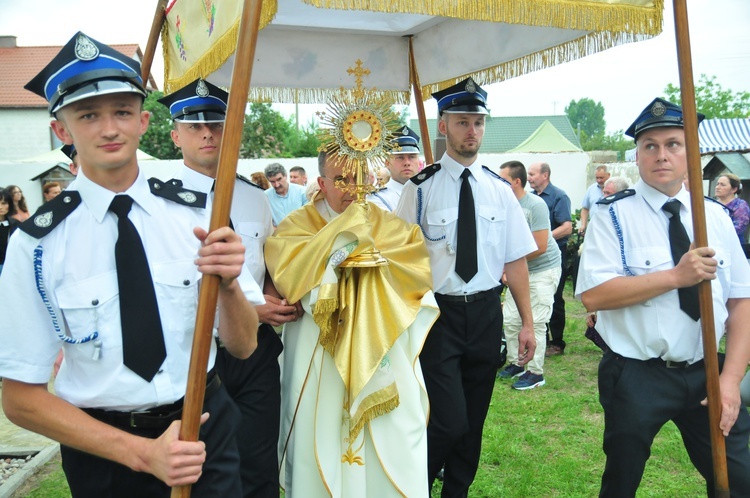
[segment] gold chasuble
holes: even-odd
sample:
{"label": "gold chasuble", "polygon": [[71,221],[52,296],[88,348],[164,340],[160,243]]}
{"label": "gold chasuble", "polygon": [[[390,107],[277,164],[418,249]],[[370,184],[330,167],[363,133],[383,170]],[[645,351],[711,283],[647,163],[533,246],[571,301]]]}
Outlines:
{"label": "gold chasuble", "polygon": [[[426,459],[426,430],[428,403],[418,358],[427,333],[439,314],[430,289],[432,282],[428,254],[420,228],[374,205],[351,204],[343,213],[327,222],[316,207],[325,205],[320,194],[312,202],[288,215],[265,244],[266,265],[278,291],[289,302],[301,302],[306,313],[301,319],[286,325],[283,334],[285,348],[282,372],[282,425],[279,448],[284,464],[286,494],[289,498],[327,496],[427,496]],[[389,265],[370,267],[338,267],[344,260],[375,248],[388,260]]]}

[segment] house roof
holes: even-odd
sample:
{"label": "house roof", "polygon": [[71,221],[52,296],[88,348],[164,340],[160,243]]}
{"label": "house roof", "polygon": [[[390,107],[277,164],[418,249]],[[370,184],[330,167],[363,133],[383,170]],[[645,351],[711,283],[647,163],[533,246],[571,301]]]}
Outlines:
{"label": "house roof", "polygon": [[750,180],[750,154],[744,154],[734,152],[728,153],[716,153],[712,159],[706,165],[703,170],[703,179],[711,180],[727,171],[736,175],[742,180]]}
{"label": "house roof", "polygon": [[578,152],[582,149],[567,139],[551,124],[549,120],[545,120],[539,128],[535,131],[524,141],[516,147],[508,152],[524,152],[545,153],[568,152]]}
{"label": "house roof", "polygon": [[[485,128],[485,133],[481,149],[481,153],[503,153],[515,148],[531,136],[546,120],[569,142],[580,149],[581,145],[566,115],[546,115],[544,116],[510,116],[488,117]],[[437,134],[437,119],[428,119],[428,128],[433,142]],[[418,120],[414,119],[410,121],[409,126],[418,133],[420,129]]]}
{"label": "house roof", "polygon": [[[63,46],[29,46],[27,47],[0,47],[0,67],[10,69],[0,71],[0,108],[46,108],[48,104],[45,99],[25,89],[24,86],[46,66],[57,54]],[[140,61],[143,56],[138,44],[118,44],[111,47],[126,55]],[[151,76],[149,82],[149,88],[156,88],[155,82]]]}

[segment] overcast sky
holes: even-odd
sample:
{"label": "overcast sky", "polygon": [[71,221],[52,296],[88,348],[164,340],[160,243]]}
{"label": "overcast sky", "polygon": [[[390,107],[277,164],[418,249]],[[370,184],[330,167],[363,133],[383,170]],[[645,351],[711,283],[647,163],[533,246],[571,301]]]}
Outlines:
{"label": "overcast sky", "polygon": [[[492,114],[496,116],[563,114],[565,106],[572,100],[590,98],[604,105],[608,131],[624,130],[654,97],[660,96],[668,83],[679,84],[672,6],[672,0],[666,0],[664,32],[652,40],[618,47],[578,60],[487,87]],[[103,0],[36,0],[25,2],[14,0],[0,0],[0,35],[16,35],[18,45],[63,45],[78,29],[107,44],[136,43],[145,49],[157,0],[127,0],[122,2]],[[702,73],[716,76],[719,84],[733,91],[750,91],[750,0],[687,0],[695,83]],[[300,121],[305,124],[321,106],[301,105]],[[437,113],[433,101],[427,101],[425,110],[430,118]],[[154,71],[162,71],[160,48],[156,55]],[[278,106],[283,113],[294,113],[294,105]],[[160,73],[155,73],[159,86],[163,79]],[[411,110],[411,117],[416,117],[416,110]]]}

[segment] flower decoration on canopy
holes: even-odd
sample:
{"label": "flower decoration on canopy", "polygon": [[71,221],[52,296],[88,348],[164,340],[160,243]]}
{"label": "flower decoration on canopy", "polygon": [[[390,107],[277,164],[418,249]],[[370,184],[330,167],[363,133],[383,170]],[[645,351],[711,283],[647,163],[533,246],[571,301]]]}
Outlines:
{"label": "flower decoration on canopy", "polygon": [[368,179],[370,168],[375,172],[384,166],[392,150],[397,146],[394,141],[394,132],[399,127],[398,116],[392,109],[393,102],[378,94],[374,89],[368,90],[363,87],[363,78],[370,73],[369,69],[363,68],[361,60],[356,60],[356,68],[349,68],[348,73],[354,75],[356,83],[353,100],[344,97],[343,87],[341,95],[330,98],[326,111],[317,113],[321,121],[320,139],[321,143],[320,150],[330,154],[336,154],[341,157],[344,176],[354,174],[356,178],[356,185],[349,185],[342,181],[335,183],[339,189],[356,193],[359,202],[369,193],[377,189]]}

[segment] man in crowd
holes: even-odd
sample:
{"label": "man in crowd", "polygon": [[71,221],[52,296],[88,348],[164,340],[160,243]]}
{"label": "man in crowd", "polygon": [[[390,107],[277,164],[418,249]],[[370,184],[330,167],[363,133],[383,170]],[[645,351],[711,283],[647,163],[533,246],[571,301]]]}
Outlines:
{"label": "man in crowd", "polygon": [[305,169],[301,166],[293,166],[289,172],[289,179],[291,183],[294,183],[303,187],[307,185],[307,177]]}
{"label": "man in crowd", "polygon": [[[0,312],[5,324],[0,331],[0,375],[3,379],[3,405],[9,420],[61,442],[62,464],[73,496],[168,497],[169,487],[193,484],[193,496],[237,496],[240,491],[239,466],[235,435],[239,417],[219,378],[211,372],[214,354],[209,361],[200,442],[178,440],[182,402],[186,387],[201,274],[219,275],[218,298],[219,336],[229,351],[241,359],[250,356],[256,345],[257,315],[253,305],[264,302],[259,287],[243,272],[244,250],[240,237],[227,227],[206,233],[205,195],[153,179],[146,181],[135,158],[139,140],[148,127],[149,113],[142,108],[145,95],[139,63],[79,32],[26,87],[49,101],[53,132],[65,144],[75,144],[83,167],[66,192],[43,206],[11,239],[0,288]],[[61,345],[65,354],[51,394],[47,385]]]}
{"label": "man in crowd", "polygon": [[549,324],[549,334],[546,355],[550,356],[563,354],[566,344],[564,340],[565,318],[565,302],[563,296],[563,291],[565,286],[567,259],[567,244],[568,238],[572,232],[571,206],[570,199],[564,191],[550,183],[550,166],[546,163],[532,163],[528,169],[528,182],[535,194],[541,197],[546,203],[548,208],[553,238],[556,240],[561,254],[561,276],[556,291],[552,314]]}
{"label": "man in crowd", "polygon": [[605,182],[611,177],[606,165],[600,165],[595,168],[595,183],[589,186],[584,196],[580,212],[580,220],[578,230],[579,235],[585,234],[586,227],[595,207],[596,202],[603,197],[603,191]]}
{"label": "man in crowd", "polygon": [[[282,350],[281,341],[273,328],[295,319],[297,309],[279,298],[270,280],[266,282],[266,272],[263,250],[266,239],[273,231],[271,210],[268,201],[261,188],[238,174],[235,184],[229,220],[245,246],[245,266],[261,289],[265,287],[265,304],[256,306],[260,324],[257,334],[257,349],[248,359],[237,359],[219,344],[216,368],[229,394],[241,412],[242,420],[237,436],[244,496],[250,498],[279,497],[277,445],[280,413],[280,372],[278,357]],[[184,163],[175,176],[185,188],[206,193],[210,212],[214,194],[213,190],[219,162],[219,148],[223,132],[228,99],[228,93],[201,78],[159,100],[168,107],[174,123],[171,135],[176,146],[181,149]]]}
{"label": "man in crowd", "polygon": [[470,78],[435,94],[439,115],[438,128],[446,137],[446,151],[439,163],[431,165],[407,182],[395,213],[411,223],[417,223],[423,232],[429,249],[434,291],[441,312],[426,341],[420,358],[430,399],[430,422],[428,428],[428,472],[430,487],[444,464],[443,498],[466,496],[476,473],[480,458],[483,426],[492,395],[500,350],[503,321],[498,289],[504,272],[514,293],[523,325],[519,334],[518,365],[524,365],[534,356],[535,346],[529,291],[529,279],[525,256],[537,249],[518,202],[505,182],[477,160],[485,128],[486,93]]}
{"label": "man in crowd", "polygon": [[289,183],[285,168],[280,163],[272,163],[267,166],[264,171],[265,175],[271,186],[265,192],[269,200],[273,216],[273,223],[275,227],[291,212],[303,206],[307,201],[305,194],[305,188],[295,183]]}
{"label": "man in crowd", "polygon": [[750,496],[750,417],[741,402],[739,386],[750,358],[750,270],[729,217],[719,204],[707,201],[705,207],[708,247],[694,248],[690,196],[683,186],[687,163],[682,108],[659,97],[647,106],[625,133],[636,140],[636,160],[641,180],[633,187],[600,201],[609,205],[610,216],[597,215],[588,227],[576,291],[589,311],[598,311],[597,329],[611,350],[603,354],[599,369],[599,396],[605,418],[603,448],[607,458],[601,485],[600,497],[634,497],[639,486],[654,437],[669,420],[675,423],[692,462],[705,479],[708,497],[715,495],[709,419],[706,405],[706,382],[697,283],[710,280],[717,347],[726,329],[726,356],[720,355],[721,418],[718,422],[724,437],[731,496]]}
{"label": "man in crowd", "polygon": [[396,208],[405,183],[418,172],[419,164],[419,145],[420,137],[406,125],[395,132],[395,144],[397,145],[386,162],[386,167],[390,175],[390,179],[384,188],[370,195],[367,200],[391,212]]}
{"label": "man in crowd", "polygon": [[[355,203],[352,193],[338,187],[351,187],[355,181],[351,173],[345,172],[339,155],[334,151],[319,154],[319,192],[310,203],[286,217],[266,243],[266,258],[270,274],[280,292],[290,300],[301,302],[305,312],[301,320],[286,325],[283,334],[285,346],[282,380],[282,425],[279,449],[284,458],[285,491],[288,498],[359,497],[394,498],[403,496],[427,498],[427,435],[428,401],[418,355],[438,311],[432,296],[428,253],[420,230],[385,210]],[[388,262],[388,266],[360,267],[347,264],[375,248]]]}
{"label": "man in crowd", "polygon": [[512,291],[507,291],[504,307],[504,327],[507,346],[507,356],[512,360],[505,369],[498,373],[498,377],[504,379],[520,377],[512,386],[516,390],[526,390],[545,385],[543,372],[546,336],[546,325],[551,315],[555,291],[560,279],[560,250],[551,234],[548,209],[545,203],[537,196],[527,194],[525,189],[527,180],[526,169],[520,161],[509,161],[500,166],[500,174],[510,185],[521,206],[535,241],[537,249],[526,256],[529,274],[529,287],[535,336],[537,347],[534,356],[525,368],[517,364],[518,350],[518,336],[522,324]]}

